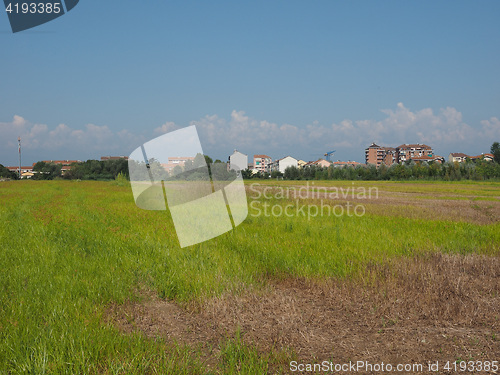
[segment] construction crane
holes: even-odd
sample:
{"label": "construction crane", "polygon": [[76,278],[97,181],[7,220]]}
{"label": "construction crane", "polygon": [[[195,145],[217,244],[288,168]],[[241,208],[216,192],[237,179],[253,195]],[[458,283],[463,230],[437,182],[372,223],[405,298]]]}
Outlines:
{"label": "construction crane", "polygon": [[331,161],[331,155],[332,155],[337,151],[335,150],[328,152],[323,155],[325,156],[327,161]]}

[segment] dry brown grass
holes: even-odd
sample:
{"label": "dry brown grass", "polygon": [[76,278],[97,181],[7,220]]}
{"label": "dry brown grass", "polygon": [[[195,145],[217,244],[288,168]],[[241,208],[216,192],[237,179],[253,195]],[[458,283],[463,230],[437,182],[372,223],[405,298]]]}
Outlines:
{"label": "dry brown grass", "polygon": [[[497,196],[487,196],[487,200],[482,200],[483,196],[466,193],[468,189],[474,188],[467,186],[459,186],[463,194],[441,193],[430,191],[409,192],[388,190],[384,185],[374,185],[378,187],[378,194],[372,194],[371,199],[358,198],[356,194],[352,197],[349,193],[347,199],[330,199],[333,186],[314,186],[315,192],[309,191],[313,199],[302,199],[304,193],[298,191],[304,185],[290,185],[289,200],[300,198],[303,204],[317,204],[319,199],[324,199],[326,204],[330,201],[332,205],[345,204],[347,200],[353,204],[364,204],[367,214],[402,217],[412,219],[461,221],[483,225],[495,223],[500,221],[500,190]],[[273,186],[273,187],[263,185],[257,188],[253,186],[253,190],[267,191],[267,196],[274,196],[284,189]],[[257,196],[253,191],[247,189],[249,196]],[[351,188],[348,185],[345,189]]]}
{"label": "dry brown grass", "polygon": [[[162,336],[170,340],[192,345],[209,344],[216,348],[221,339],[232,336],[240,326],[244,341],[264,352],[274,349],[292,350],[294,358],[304,361],[319,360],[331,360],[336,363],[360,360],[390,363],[425,362],[439,360],[450,361],[459,359],[496,360],[500,359],[500,257],[429,254],[421,257],[394,259],[381,265],[373,264],[367,267],[366,273],[353,280],[338,280],[334,279],[317,281],[294,279],[277,281],[270,280],[267,287],[261,290],[251,290],[241,295],[227,295],[206,301],[190,308],[182,308],[173,302],[160,300],[154,294],[148,293],[147,303],[132,303],[111,308],[110,314],[115,325],[125,332],[139,331],[150,337]],[[210,362],[217,360],[216,352],[207,353]]]}

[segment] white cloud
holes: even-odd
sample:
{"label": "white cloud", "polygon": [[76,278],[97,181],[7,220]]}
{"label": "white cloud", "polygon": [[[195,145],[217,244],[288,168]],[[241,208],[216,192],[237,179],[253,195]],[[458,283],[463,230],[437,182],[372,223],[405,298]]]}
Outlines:
{"label": "white cloud", "polygon": [[60,124],[52,128],[45,124],[32,123],[17,115],[9,122],[0,122],[0,163],[13,163],[17,154],[17,137],[21,135],[23,154],[38,160],[57,158],[65,159],[84,158],[94,158],[104,155],[129,153],[139,142],[144,141],[144,137],[133,134],[127,130],[115,132],[105,126],[100,126],[93,124],[87,124],[81,129],[74,129],[65,124]]}
{"label": "white cloud", "polygon": [[488,139],[498,141],[500,142],[500,121],[497,117],[493,117],[488,120],[485,120],[481,121],[482,128],[481,131],[480,135],[485,138]]}
{"label": "white cloud", "polygon": [[14,115],[13,123],[12,121],[13,126],[18,127],[23,127],[26,122],[24,118],[20,116],[16,115]]}
{"label": "white cloud", "polygon": [[155,134],[164,134],[178,129],[179,127],[173,122],[167,122],[161,126],[156,128],[154,131]]}

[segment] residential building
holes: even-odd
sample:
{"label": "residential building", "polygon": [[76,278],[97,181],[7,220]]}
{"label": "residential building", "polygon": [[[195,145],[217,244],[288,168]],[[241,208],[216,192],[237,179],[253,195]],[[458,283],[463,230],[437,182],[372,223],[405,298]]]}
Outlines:
{"label": "residential building", "polygon": [[464,153],[450,153],[448,157],[448,161],[451,162],[464,162],[469,156]]}
{"label": "residential building", "polygon": [[418,163],[423,162],[435,162],[440,164],[444,162],[445,161],[444,157],[438,156],[439,155],[436,155],[432,156],[419,156],[408,159]]}
{"label": "residential building", "polygon": [[61,168],[61,172],[63,175],[73,167],[70,165],[63,165]]}
{"label": "residential building", "polygon": [[397,162],[396,153],[396,149],[392,147],[383,147],[376,144],[372,143],[369,147],[365,149],[365,162],[368,166],[368,164],[373,164],[379,167],[383,163],[389,166]]}
{"label": "residential building", "polygon": [[[21,166],[21,174],[26,173],[32,173],[33,171],[33,167],[31,166]],[[6,167],[9,171],[14,172],[19,172],[19,166],[8,166]]]}
{"label": "residential building", "polygon": [[470,156],[471,160],[475,161],[478,160],[493,161],[494,159],[494,155],[490,153],[486,153],[484,154],[483,154],[475,156]]}
{"label": "residential building", "polygon": [[302,168],[303,166],[307,164],[308,163],[303,160],[299,160],[297,161],[298,167],[298,168]]}
{"label": "residential building", "polygon": [[324,168],[330,167],[329,166],[333,163],[324,159],[317,159],[319,160],[309,162],[303,166],[305,167],[312,166],[316,166]]}
{"label": "residential building", "polygon": [[435,160],[432,149],[430,146],[423,144],[403,144],[395,148],[393,147],[385,147],[372,143],[369,147],[365,149],[365,161],[366,165],[371,164],[375,165],[378,167],[382,164],[390,166],[396,163],[403,163],[409,160],[417,160],[417,158],[422,158],[421,162],[426,158],[431,158]]}
{"label": "residential building", "polygon": [[397,163],[403,163],[413,158],[418,157],[426,156],[431,157],[433,156],[433,151],[431,147],[427,145],[423,144],[402,144],[396,148],[396,155]]}
{"label": "residential building", "polygon": [[271,171],[278,171],[282,173],[284,173],[287,167],[298,167],[298,160],[290,156],[285,157],[277,160],[271,164]]}
{"label": "residential building", "polygon": [[378,167],[383,162],[384,156],[384,151],[383,147],[379,146],[373,142],[372,143],[369,147],[365,149],[365,163],[368,164],[374,164]]}
{"label": "residential building", "polygon": [[387,166],[390,166],[396,163],[397,163],[396,148],[390,147],[383,147],[384,151],[383,159],[383,163]]}
{"label": "residential building", "polygon": [[236,150],[234,150],[233,154],[229,156],[229,168],[235,170],[243,170],[247,168],[248,166],[248,155],[242,153]]}
{"label": "residential building", "polygon": [[253,162],[254,167],[253,171],[256,173],[259,172],[263,173],[268,172],[270,172],[270,167],[272,162],[272,158],[266,155],[262,154],[257,154],[259,155],[254,155]]}
{"label": "residential building", "polygon": [[[29,166],[21,166],[21,178],[23,179],[27,179],[31,178],[34,174],[33,171],[33,167]],[[19,166],[7,166],[6,168],[10,171],[15,173],[18,174],[19,172]]]}
{"label": "residential building", "polygon": [[475,156],[470,156],[464,153],[450,153],[448,159],[449,162],[465,162],[468,158],[472,160],[473,161],[479,160],[492,161],[494,160],[494,156],[493,154],[487,153]]}
{"label": "residential building", "polygon": [[190,160],[192,161],[196,158],[194,157],[187,156],[183,157],[168,157],[168,163],[162,163],[161,166],[168,172],[170,172],[177,166],[183,167],[185,165],[186,161]]}

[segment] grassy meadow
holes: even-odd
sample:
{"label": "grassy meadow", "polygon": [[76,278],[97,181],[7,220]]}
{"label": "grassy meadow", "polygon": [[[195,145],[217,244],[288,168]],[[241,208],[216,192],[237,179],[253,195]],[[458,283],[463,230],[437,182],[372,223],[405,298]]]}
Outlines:
{"label": "grassy meadow", "polygon": [[[181,249],[168,211],[145,211],[136,207],[130,188],[127,183],[80,181],[12,181],[0,183],[0,374],[33,373],[150,374],[269,373],[288,373],[288,362],[301,354],[279,344],[267,351],[259,349],[258,343],[244,340],[245,331],[236,330],[206,344],[188,343],[162,336],[147,336],[140,329],[124,332],[110,318],[109,311],[128,304],[145,304],[149,298],[173,302],[182,309],[196,313],[209,301],[226,296],[243,296],[249,291],[262,294],[269,286],[302,280],[313,282],[348,280],[368,287],[377,283],[377,274],[368,271],[376,267],[384,267],[396,259],[411,259],[433,253],[464,257],[473,254],[497,260],[500,253],[500,182],[385,182],[315,181],[306,188],[319,194],[298,202],[307,205],[319,204],[320,195],[337,187],[348,188],[378,187],[379,195],[374,199],[353,199],[366,208],[363,216],[265,216],[250,208],[248,218],[234,230],[207,242]],[[248,187],[249,203],[291,206],[292,213],[298,203],[293,196],[281,198],[275,195],[280,189],[306,186],[302,181],[259,181],[260,186]],[[489,291],[495,313],[498,320],[498,286]],[[350,198],[340,198],[327,204],[345,205]],[[268,189],[270,199],[255,196],[264,188]]]}

